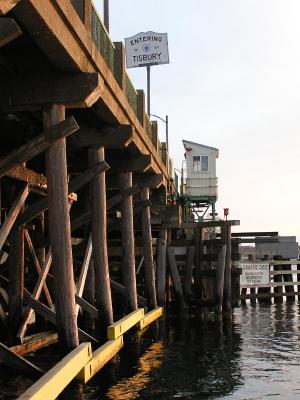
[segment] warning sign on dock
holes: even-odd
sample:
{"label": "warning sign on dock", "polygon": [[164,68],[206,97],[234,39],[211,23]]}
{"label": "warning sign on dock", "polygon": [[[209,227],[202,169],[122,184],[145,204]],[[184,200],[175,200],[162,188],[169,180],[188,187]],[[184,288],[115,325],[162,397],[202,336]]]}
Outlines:
{"label": "warning sign on dock", "polygon": [[126,58],[126,64],[127,68],[139,67],[143,66],[165,64],[169,63],[168,40],[167,33],[158,33],[149,31],[147,32],[141,32],[136,35],[129,38],[125,38]]}
{"label": "warning sign on dock", "polygon": [[268,284],[269,282],[269,264],[267,263],[240,263],[239,267],[242,269],[242,273],[240,277],[240,282],[241,286],[248,286],[246,287]]}

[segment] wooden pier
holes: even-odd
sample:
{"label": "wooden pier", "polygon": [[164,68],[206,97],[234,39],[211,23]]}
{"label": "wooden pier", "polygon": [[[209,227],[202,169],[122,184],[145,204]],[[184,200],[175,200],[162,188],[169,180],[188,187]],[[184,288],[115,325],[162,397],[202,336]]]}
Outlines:
{"label": "wooden pier", "polygon": [[[125,69],[125,54],[122,42],[112,42],[91,0],[0,0],[0,126],[2,134],[0,161],[0,323],[1,329],[0,360],[18,372],[37,380],[19,399],[55,399],[75,377],[85,384],[124,346],[124,337],[130,329],[141,331],[164,315],[166,309],[185,312],[189,309],[211,307],[219,315],[229,315],[240,299],[239,268],[236,264],[239,239],[230,231],[240,221],[181,222],[181,205],[173,202],[176,191],[172,163],[165,146],[158,138],[157,124],[145,113],[145,96],[143,91],[134,88]],[[44,371],[26,359],[26,355],[56,343],[61,360],[54,368]],[[286,287],[290,285],[290,270],[280,271],[273,270],[275,287],[275,276],[283,275]],[[205,231],[217,228],[220,233],[216,238],[205,238]],[[186,232],[192,232],[189,239],[184,236]],[[244,291],[241,298],[248,298]]]}

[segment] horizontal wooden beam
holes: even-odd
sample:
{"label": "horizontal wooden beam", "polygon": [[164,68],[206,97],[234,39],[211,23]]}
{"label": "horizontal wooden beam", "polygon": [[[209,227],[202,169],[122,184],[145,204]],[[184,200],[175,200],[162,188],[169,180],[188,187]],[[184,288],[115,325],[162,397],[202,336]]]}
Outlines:
{"label": "horizontal wooden beam", "polygon": [[0,343],[0,361],[11,367],[15,370],[17,370],[23,373],[31,379],[36,379],[41,377],[44,373],[44,371],[37,367],[33,364],[4,345],[5,344]]}
{"label": "horizontal wooden beam", "polygon": [[104,80],[96,73],[62,73],[8,74],[1,74],[0,79],[0,85],[1,89],[0,96],[0,108],[7,110],[11,109],[33,108],[31,109],[40,108],[48,104],[63,104],[69,108],[79,108],[90,107],[98,100],[102,93],[104,86]]}
{"label": "horizontal wooden beam", "polygon": [[52,331],[47,331],[49,332],[45,332],[37,334],[24,338],[24,343],[16,346],[10,347],[10,349],[19,355],[24,355],[28,353],[34,352],[39,349],[46,347],[58,342],[58,334]]}
{"label": "horizontal wooden beam", "polygon": [[72,140],[75,145],[79,147],[94,146],[103,146],[106,148],[121,148],[119,149],[126,148],[133,139],[133,127],[130,125],[120,125],[113,127],[107,127],[95,129],[89,129],[85,127],[82,127],[79,132],[79,135],[76,135]]}
{"label": "horizontal wooden beam", "polygon": [[[272,232],[232,232],[231,235],[233,237],[262,237],[266,236],[266,237],[270,236],[275,237],[273,236],[278,236],[278,232],[270,231]],[[221,235],[222,234],[216,234],[217,237]]]}
{"label": "horizontal wooden beam", "polygon": [[2,16],[6,14],[18,4],[21,0],[0,0],[0,16]]}
{"label": "horizontal wooden beam", "polygon": [[123,346],[123,336],[120,336],[118,339],[109,341],[95,351],[94,351],[92,355],[92,359],[87,363],[77,376],[80,381],[85,384],[106,364],[116,355]]}
{"label": "horizontal wooden beam", "polygon": [[[89,169],[75,178],[70,181],[68,187],[68,194],[75,192],[83,186],[91,181],[96,176],[105,171],[109,169],[109,166],[104,162],[102,162],[97,165]],[[44,198],[30,205],[24,212],[17,221],[17,225],[19,226],[27,223],[40,214],[48,209],[48,198]]]}
{"label": "horizontal wooden beam", "polygon": [[142,154],[134,157],[128,156],[121,156],[116,159],[112,160],[110,163],[111,168],[113,171],[124,172],[145,172],[151,167],[152,161],[152,156],[149,154]]}
{"label": "horizontal wooden beam", "polygon": [[75,132],[80,128],[73,117],[70,117],[62,122],[46,130],[41,134],[35,137],[24,145],[13,151],[6,156],[0,160],[0,178],[4,175],[11,169],[33,158],[39,154],[47,149],[55,143],[61,139],[66,137]]}
{"label": "horizontal wooden beam", "polygon": [[22,32],[15,20],[11,18],[1,18],[0,21],[0,48],[18,37],[22,34]]}
{"label": "horizontal wooden beam", "polygon": [[135,183],[142,188],[150,188],[155,189],[159,187],[163,182],[163,174],[150,174],[144,173],[146,174],[135,174],[133,178],[134,183]]}
{"label": "horizontal wooden beam", "polygon": [[114,340],[121,336],[140,321],[144,316],[144,309],[137,309],[118,321],[107,328],[107,333],[109,341],[110,340]]}
{"label": "horizontal wooden beam", "polygon": [[161,317],[163,314],[163,309],[162,307],[158,307],[148,312],[150,313],[145,314],[144,318],[140,320],[138,324],[139,330],[141,330],[145,328],[149,325],[154,321]]}
{"label": "horizontal wooden beam", "polygon": [[6,176],[20,181],[27,182],[31,187],[42,188],[40,187],[46,188],[47,186],[47,181],[46,177],[42,174],[37,173],[32,170],[27,168],[22,165],[13,168],[8,171],[5,175]]}
{"label": "horizontal wooden beam", "polygon": [[65,357],[45,374],[45,375],[36,382],[17,399],[22,400],[55,400],[59,395],[76,376],[80,371],[92,358],[92,351],[90,343],[82,343]]}
{"label": "horizontal wooden beam", "polygon": [[190,222],[178,224],[174,224],[170,223],[163,224],[163,227],[168,228],[177,228],[184,229],[202,227],[213,227],[232,226],[236,226],[240,225],[240,221],[238,220],[230,220],[226,221],[220,220],[218,221],[212,221],[194,222]]}

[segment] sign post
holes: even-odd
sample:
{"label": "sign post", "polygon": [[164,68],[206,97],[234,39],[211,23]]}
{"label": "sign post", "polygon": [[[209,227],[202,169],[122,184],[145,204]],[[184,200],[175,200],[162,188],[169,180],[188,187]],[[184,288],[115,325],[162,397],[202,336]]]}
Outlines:
{"label": "sign post", "polygon": [[163,64],[168,64],[169,62],[168,42],[167,33],[158,33],[150,31],[146,32],[142,32],[129,38],[125,38],[126,60],[126,67],[129,68],[147,66],[147,108],[148,114],[150,117],[150,70],[151,66]]}

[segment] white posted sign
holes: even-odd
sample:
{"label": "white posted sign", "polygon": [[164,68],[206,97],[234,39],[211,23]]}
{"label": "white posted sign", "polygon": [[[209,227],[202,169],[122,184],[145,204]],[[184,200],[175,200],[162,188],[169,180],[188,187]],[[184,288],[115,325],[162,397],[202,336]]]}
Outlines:
{"label": "white posted sign", "polygon": [[269,282],[269,264],[267,263],[240,263],[239,267],[242,268],[242,273],[240,277],[240,284],[243,286],[248,286],[246,287],[266,284],[270,283]]}
{"label": "white posted sign", "polygon": [[150,31],[146,32],[141,32],[136,35],[129,38],[125,38],[126,60],[126,64],[127,68],[140,67],[149,65],[168,64],[169,62],[168,42],[167,33],[157,33]]}

